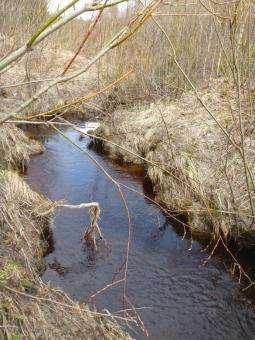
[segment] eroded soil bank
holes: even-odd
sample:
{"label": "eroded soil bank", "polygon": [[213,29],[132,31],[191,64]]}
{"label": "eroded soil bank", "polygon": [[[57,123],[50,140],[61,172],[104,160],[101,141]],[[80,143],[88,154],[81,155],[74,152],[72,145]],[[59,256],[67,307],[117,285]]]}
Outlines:
{"label": "eroded soil bank", "polygon": [[[208,259],[212,246],[206,253],[198,242],[183,237],[183,229],[177,234],[164,214],[153,204],[143,197],[144,193],[149,195],[148,188],[144,183],[144,173],[137,167],[128,168],[112,162],[106,157],[88,148],[89,138],[80,138],[80,134],[70,128],[63,132],[77,145],[79,149],[55,132],[44,136],[45,153],[33,158],[29,164],[26,175],[28,182],[34,190],[41,192],[54,201],[63,198],[71,204],[93,201],[99,201],[101,208],[100,226],[107,243],[99,242],[97,252],[90,251],[81,240],[88,217],[88,210],[72,211],[59,208],[52,226],[54,250],[46,256],[46,270],[41,279],[46,283],[50,282],[64,291],[77,300],[94,302],[98,310],[107,309],[115,315],[124,316],[123,307],[123,287],[122,283],[106,290],[91,300],[90,296],[110,283],[123,277],[123,272],[120,268],[126,253],[128,231],[127,216],[117,188],[91,159],[92,156],[114,179],[135,191],[122,187],[129,207],[132,221],[132,233],[128,272],[127,294],[139,313],[149,333],[150,339],[223,339],[230,338],[235,340],[253,338],[255,330],[255,317],[253,303],[243,293],[235,277],[231,276],[227,269],[231,268],[231,262],[220,254],[213,256],[207,264],[203,265],[204,261]],[[144,334],[135,326],[131,334],[137,339],[144,339]],[[247,270],[252,270],[253,259],[249,258],[246,263]]]}
{"label": "eroded soil bank", "polygon": [[49,285],[42,283],[39,276],[44,268],[44,256],[47,252],[49,244],[47,239],[50,231],[51,219],[54,213],[56,204],[50,200],[32,190],[25,182],[17,171],[23,169],[32,155],[42,153],[44,149],[38,142],[29,140],[23,132],[11,124],[7,124],[0,127],[0,266],[0,339],[32,339],[36,338],[49,339],[79,338],[98,339],[129,338],[117,325],[96,312],[89,309],[87,305],[78,303],[72,300],[60,290]]}
{"label": "eroded soil bank", "polygon": [[[112,158],[130,164],[142,164],[146,170],[147,175],[153,185],[156,201],[168,208],[172,214],[184,214],[188,217],[189,225],[193,233],[205,233],[211,235],[217,240],[220,234],[225,239],[233,238],[244,247],[254,247],[255,241],[255,227],[253,214],[255,195],[253,179],[255,174],[254,163],[255,158],[254,122],[254,118],[248,113],[243,115],[244,147],[246,162],[245,166],[240,150],[240,132],[238,126],[238,104],[235,90],[223,79],[217,79],[208,87],[197,92],[207,110],[202,106],[193,92],[183,94],[178,100],[166,102],[157,102],[146,107],[141,107],[136,110],[116,111],[110,119],[106,120],[95,133],[98,137],[102,137],[106,140],[94,139],[94,143]],[[243,113],[246,109],[246,104],[241,102]]]}

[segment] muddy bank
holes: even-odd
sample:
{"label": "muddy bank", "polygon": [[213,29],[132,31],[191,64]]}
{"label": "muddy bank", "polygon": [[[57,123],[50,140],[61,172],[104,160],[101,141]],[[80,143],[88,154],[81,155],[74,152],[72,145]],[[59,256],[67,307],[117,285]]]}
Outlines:
{"label": "muddy bank", "polygon": [[12,167],[17,168],[27,160],[29,156],[42,151],[42,147],[36,142],[29,141],[22,131],[10,125],[2,125],[0,139],[1,153],[0,190],[0,227],[1,231],[0,262],[0,338],[7,338],[39,338],[37,337],[58,339],[69,338],[104,338],[108,339],[119,338],[129,338],[119,328],[116,324],[98,313],[89,309],[87,305],[78,303],[72,300],[60,290],[42,283],[39,276],[44,266],[43,256],[47,253],[50,222],[56,206],[54,202],[34,192],[17,173],[9,169]]}
{"label": "muddy bank", "polygon": [[[153,186],[156,200],[165,206],[174,214],[185,214],[188,218],[190,229],[194,232],[217,237],[220,233],[227,239],[231,237],[244,246],[255,246],[255,227],[252,209],[250,202],[254,203],[255,199],[253,185],[249,179],[250,201],[243,161],[236,147],[230,143],[215,121],[198,102],[194,93],[190,92],[182,95],[180,99],[168,102],[157,102],[147,107],[139,108],[137,110],[116,112],[97,129],[96,136],[105,138],[111,142],[94,139],[94,144],[105,152],[112,158],[124,163],[143,165]],[[213,81],[210,87],[199,91],[199,95],[217,120],[238,145],[240,144],[240,134],[237,126],[238,114],[238,105],[235,91],[223,79]],[[245,133],[244,142],[246,161],[251,177],[254,178],[255,171],[253,166],[255,157],[254,138],[252,131],[252,119],[248,114],[243,117],[243,125]],[[109,142],[117,143],[121,148],[117,147]],[[245,106],[242,102],[242,108],[245,112]]]}

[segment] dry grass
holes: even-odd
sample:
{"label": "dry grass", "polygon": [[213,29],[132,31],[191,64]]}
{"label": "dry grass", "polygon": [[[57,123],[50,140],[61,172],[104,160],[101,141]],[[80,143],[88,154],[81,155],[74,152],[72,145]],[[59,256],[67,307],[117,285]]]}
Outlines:
{"label": "dry grass", "polygon": [[31,155],[34,155],[43,152],[43,148],[41,144],[33,140],[30,140],[23,132],[23,131],[11,124],[6,124],[1,126],[0,127],[0,169],[17,169],[24,168]]}
{"label": "dry grass", "polygon": [[[224,135],[210,116],[199,104],[194,93],[190,92],[182,95],[178,100],[167,102],[157,102],[147,107],[140,108],[136,111],[115,112],[112,119],[108,121],[97,130],[98,135],[110,140],[160,166],[145,162],[124,150],[104,142],[102,147],[115,159],[130,163],[143,163],[147,170],[147,175],[153,183],[156,200],[166,206],[173,212],[188,214],[190,227],[193,231],[210,233],[217,236],[220,231],[226,238],[230,236],[236,238],[241,242],[246,240],[251,246],[254,240],[251,236],[255,234],[255,227],[249,202],[244,169],[242,160],[236,149]],[[211,86],[199,91],[199,95],[217,119],[238,142],[239,132],[236,122],[238,113],[238,104],[233,87],[223,80],[219,79],[212,82]],[[253,177],[255,156],[254,147],[255,142],[252,128],[255,119],[247,113],[243,122],[245,129],[245,151],[248,165]],[[252,200],[255,200],[254,192],[252,189]]]}
{"label": "dry grass", "polygon": [[98,313],[92,311],[86,306],[74,302],[62,292],[47,285],[42,284],[39,280],[38,273],[42,268],[44,252],[47,248],[47,235],[50,218],[54,210],[55,204],[32,191],[16,173],[9,171],[0,171],[0,222],[1,236],[0,259],[0,338],[37,338],[41,337],[47,339],[79,338],[94,339],[107,339],[128,338],[117,326]]}

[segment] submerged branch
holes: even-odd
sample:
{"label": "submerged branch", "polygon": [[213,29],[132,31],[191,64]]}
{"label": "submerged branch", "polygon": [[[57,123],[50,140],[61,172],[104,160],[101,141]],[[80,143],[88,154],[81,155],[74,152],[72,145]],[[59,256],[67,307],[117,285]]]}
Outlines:
{"label": "submerged branch", "polygon": [[100,217],[100,206],[98,202],[92,202],[88,203],[83,203],[76,205],[58,203],[58,207],[73,209],[78,209],[89,208],[90,212],[90,223],[86,228],[83,238],[87,243],[87,244],[92,245],[93,249],[97,250],[96,238],[99,237],[99,239],[103,239],[103,237],[102,233],[98,224],[98,221]]}

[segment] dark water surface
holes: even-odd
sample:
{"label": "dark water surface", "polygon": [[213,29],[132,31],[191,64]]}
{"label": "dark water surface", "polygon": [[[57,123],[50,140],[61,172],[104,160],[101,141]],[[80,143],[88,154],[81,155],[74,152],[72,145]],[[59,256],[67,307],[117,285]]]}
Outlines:
{"label": "dark water surface", "polygon": [[[139,311],[152,339],[255,339],[255,315],[253,305],[240,292],[240,286],[235,278],[231,277],[220,258],[213,257],[205,267],[201,264],[209,255],[201,251],[202,246],[194,240],[190,251],[191,241],[178,236],[159,209],[136,193],[124,190],[131,214],[133,230],[128,272],[128,295],[135,307],[147,307]],[[98,253],[93,253],[82,243],[81,238],[88,220],[88,212],[84,210],[59,209],[54,220],[53,230],[54,250],[46,258],[47,268],[42,278],[44,282],[50,281],[78,300],[85,301],[96,291],[110,282],[124,260],[128,232],[127,217],[119,193],[111,182],[89,158],[57,134],[51,134],[45,140],[46,152],[32,159],[27,170],[27,180],[32,187],[54,200],[65,199],[71,204],[75,204],[92,201],[99,201],[102,210],[100,225],[109,247],[100,244]],[[79,133],[67,129],[67,135],[102,164],[116,180],[143,193],[143,176],[135,171],[128,172],[113,164],[103,156],[87,149],[88,139],[79,140]],[[122,301],[123,286],[117,286],[104,292],[93,301],[98,309],[105,309],[115,313],[123,308]],[[132,335],[138,339],[144,338],[142,334],[134,331]]]}

